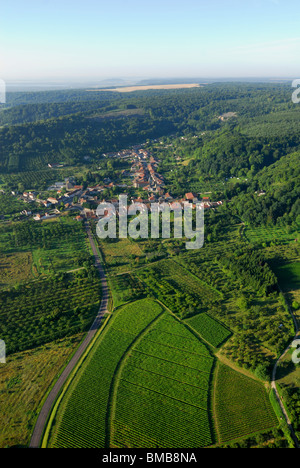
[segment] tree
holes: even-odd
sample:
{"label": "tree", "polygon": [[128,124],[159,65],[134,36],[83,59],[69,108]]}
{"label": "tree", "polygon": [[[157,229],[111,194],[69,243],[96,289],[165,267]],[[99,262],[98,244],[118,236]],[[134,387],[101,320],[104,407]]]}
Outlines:
{"label": "tree", "polygon": [[270,379],[269,366],[266,364],[262,364],[258,365],[255,371],[255,375],[260,379],[264,381],[270,381]]}

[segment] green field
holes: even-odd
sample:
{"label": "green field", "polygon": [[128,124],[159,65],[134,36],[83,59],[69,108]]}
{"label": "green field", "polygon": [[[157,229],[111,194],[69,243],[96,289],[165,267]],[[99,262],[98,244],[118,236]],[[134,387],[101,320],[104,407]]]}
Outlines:
{"label": "green field", "polygon": [[[64,278],[58,276],[43,280],[32,282],[28,284],[19,285],[18,288],[0,292],[0,336],[6,342],[8,353],[29,349],[52,341],[61,338],[87,330],[91,324],[96,314],[100,304],[101,294],[100,282],[98,277],[90,277],[78,278],[73,275],[64,275]],[[18,327],[14,326],[18,321]]]}
{"label": "green field", "polygon": [[116,308],[124,304],[124,303],[139,299],[144,295],[144,290],[143,286],[137,277],[129,273],[126,273],[118,275],[113,275],[109,277],[109,283],[112,295],[113,303],[113,307]]}
{"label": "green field", "polygon": [[34,279],[33,268],[33,261],[31,252],[15,252],[17,253],[5,254],[0,255],[0,289],[13,285],[17,283],[20,283]]}
{"label": "green field", "polygon": [[124,356],[138,335],[154,320],[164,311],[160,305],[152,301],[145,300],[140,302],[133,303],[119,310],[101,334],[83,366],[78,371],[60,407],[56,418],[57,422],[52,429],[51,438],[49,442],[49,447],[105,447],[107,438],[107,421],[111,396],[113,380],[118,367]]}
{"label": "green field", "polygon": [[214,363],[214,359],[204,344],[189,331],[187,327],[167,312],[155,301],[144,299],[123,307],[117,311],[101,334],[83,366],[78,370],[59,407],[54,419],[56,421],[50,432],[48,447],[190,447],[211,445],[214,439],[211,418],[210,385]]}
{"label": "green field", "polygon": [[32,221],[25,221],[21,223],[13,222],[0,226],[0,251],[3,255],[14,254],[21,252],[28,252],[32,257],[33,266],[32,271],[35,277],[61,272],[65,272],[80,267],[87,258],[88,247],[87,245],[86,234],[81,224],[69,217],[62,216],[62,217],[40,222]]}
{"label": "green field", "polygon": [[93,259],[88,252],[86,234],[81,224],[70,218],[64,217],[39,223],[34,221],[18,223],[9,223],[1,226],[0,235],[0,247],[3,252],[0,256],[0,337],[6,341],[8,353],[25,350],[61,338],[86,331],[98,310],[101,297],[101,288],[99,275],[93,265]]}
{"label": "green field", "polygon": [[288,227],[267,226],[257,227],[253,227],[247,226],[244,233],[247,239],[250,243],[263,245],[273,243],[274,245],[283,244],[287,244],[295,240],[299,236],[299,232],[293,230]]}
{"label": "green field", "polygon": [[215,347],[219,347],[222,343],[231,336],[231,332],[227,329],[221,324],[205,313],[203,313],[190,318],[185,322],[193,329],[206,341],[210,344]]}
{"label": "green field", "polygon": [[98,237],[97,239],[102,253],[104,258],[108,273],[112,275],[128,272],[129,271],[136,266],[136,259],[137,259],[144,255],[138,243],[133,241],[129,238],[125,239],[103,240],[100,241]]}
{"label": "green field", "polygon": [[282,265],[278,265],[275,269],[275,272],[278,278],[280,285],[284,291],[290,291],[300,289],[300,262],[290,262]]}
{"label": "green field", "polygon": [[0,412],[1,416],[0,439],[0,448],[23,448],[28,446],[37,415],[40,410],[42,401],[50,386],[55,382],[56,378],[81,342],[83,335],[79,334],[57,340],[42,346],[8,356],[6,365],[0,365]]}
{"label": "green field", "polygon": [[245,437],[252,433],[263,431],[271,428],[275,428],[278,424],[278,420],[273,410],[267,393],[263,384],[241,374],[220,363],[217,374],[215,400],[217,430],[220,443],[224,444],[233,440]]}
{"label": "green field", "polygon": [[152,294],[161,301],[173,312],[177,314],[181,318],[185,318],[188,316],[205,311],[210,305],[217,304],[222,300],[222,294],[204,282],[173,260],[163,260],[153,264],[150,266],[135,272],[135,276],[143,283],[147,294]]}
{"label": "green field", "polygon": [[172,316],[164,314],[133,348],[127,357],[126,362],[120,372],[116,392],[116,401],[113,413],[110,444],[113,447],[140,447],[181,448],[202,447],[211,445],[214,437],[211,425],[210,400],[210,383],[214,360],[203,343],[193,336],[185,326]]}
{"label": "green field", "polygon": [[47,221],[41,223],[33,222],[15,226],[13,231],[14,235],[14,240],[16,248],[31,249],[37,274],[41,275],[60,272],[75,269],[81,266],[80,259],[85,257],[87,250],[86,235],[80,223],[69,217],[59,217],[61,218]]}

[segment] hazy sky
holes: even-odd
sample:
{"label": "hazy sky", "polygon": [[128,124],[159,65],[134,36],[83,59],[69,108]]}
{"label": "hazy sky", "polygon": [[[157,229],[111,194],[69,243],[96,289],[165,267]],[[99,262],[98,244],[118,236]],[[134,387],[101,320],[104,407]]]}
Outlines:
{"label": "hazy sky", "polygon": [[300,78],[300,0],[107,0],[8,0],[0,5],[0,79],[98,79],[112,77],[243,77],[270,76]]}

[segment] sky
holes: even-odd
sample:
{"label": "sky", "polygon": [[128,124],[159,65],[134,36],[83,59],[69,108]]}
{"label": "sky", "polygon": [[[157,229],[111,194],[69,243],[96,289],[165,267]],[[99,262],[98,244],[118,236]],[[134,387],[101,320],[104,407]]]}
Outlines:
{"label": "sky", "polygon": [[9,0],[0,6],[0,78],[4,80],[97,80],[120,77],[126,79],[137,78],[204,77],[287,77],[293,79],[300,78],[300,0],[101,0]]}

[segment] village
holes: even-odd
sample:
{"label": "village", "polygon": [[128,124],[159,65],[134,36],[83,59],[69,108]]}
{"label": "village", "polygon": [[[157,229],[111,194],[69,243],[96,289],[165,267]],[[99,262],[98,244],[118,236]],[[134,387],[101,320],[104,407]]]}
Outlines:
{"label": "village", "polygon": [[[187,192],[182,199],[174,198],[166,189],[164,177],[158,172],[159,160],[152,155],[142,144],[118,152],[103,154],[104,159],[124,159],[130,162],[130,170],[124,170],[123,175],[129,183],[117,183],[109,179],[104,180],[105,183],[86,187],[77,184],[76,180],[72,175],[60,182],[56,182],[47,189],[52,195],[43,199],[43,193],[32,191],[26,191],[21,194],[15,194],[19,199],[28,204],[28,209],[24,209],[19,216],[39,221],[59,216],[68,211],[79,221],[85,219],[98,219],[97,213],[97,207],[100,203],[105,202],[112,204],[118,212],[119,206],[119,201],[117,196],[105,198],[103,192],[115,187],[121,196],[127,188],[136,189],[137,195],[130,197],[129,203],[144,203],[149,210],[152,203],[169,204],[171,209],[179,203],[182,207],[185,202],[193,204],[200,203],[205,210],[217,208],[224,203],[220,201],[211,201],[209,196],[201,196],[197,193]],[[146,194],[141,197],[141,191]],[[31,210],[30,205],[36,207]]]}

